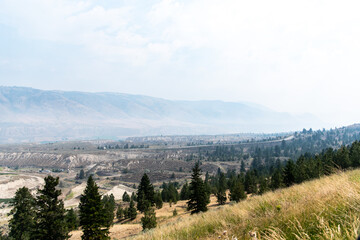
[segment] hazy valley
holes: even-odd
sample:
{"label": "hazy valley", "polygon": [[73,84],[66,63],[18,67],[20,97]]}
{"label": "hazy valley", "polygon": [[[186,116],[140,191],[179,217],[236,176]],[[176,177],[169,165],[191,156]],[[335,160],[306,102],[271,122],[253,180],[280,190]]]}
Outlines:
{"label": "hazy valley", "polygon": [[239,103],[216,101],[175,101],[145,96],[116,93],[92,93],[80,92],[46,91],[29,88],[13,87],[0,87],[0,143],[33,142],[71,140],[106,139],[123,139],[130,136],[169,135],[220,134],[242,132],[254,132],[258,133],[285,132],[289,130],[323,126],[320,120],[310,114],[297,116],[286,113],[276,112],[259,105],[248,103]]}

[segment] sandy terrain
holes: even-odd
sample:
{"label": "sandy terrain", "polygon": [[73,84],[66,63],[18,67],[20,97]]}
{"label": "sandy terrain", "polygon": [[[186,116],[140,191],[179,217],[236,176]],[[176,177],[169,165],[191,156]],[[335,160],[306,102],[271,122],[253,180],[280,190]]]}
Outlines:
{"label": "sandy terrain", "polygon": [[113,194],[115,198],[115,200],[122,200],[122,197],[125,191],[131,196],[132,192],[136,191],[135,190],[135,189],[127,187],[127,186],[120,184],[116,186],[112,188],[112,189],[105,193],[105,195],[108,195]]}
{"label": "sandy terrain", "polygon": [[64,201],[64,205],[65,207],[76,206],[78,205],[80,200],[80,196],[84,191],[86,187],[86,182],[83,182],[83,183],[71,189],[71,193],[72,197],[69,199]]}
{"label": "sandy terrain", "polygon": [[[18,175],[11,173],[7,174],[9,175],[0,175],[0,198],[13,198],[18,188],[24,187],[24,186],[28,188],[33,191],[44,184],[44,181],[42,177],[25,175]],[[4,174],[6,173],[1,173]]]}

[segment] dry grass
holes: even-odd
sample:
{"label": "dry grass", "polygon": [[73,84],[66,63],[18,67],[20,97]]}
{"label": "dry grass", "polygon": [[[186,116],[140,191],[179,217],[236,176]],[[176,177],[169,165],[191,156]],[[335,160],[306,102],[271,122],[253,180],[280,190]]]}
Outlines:
{"label": "dry grass", "polygon": [[345,172],[305,183],[259,196],[255,196],[238,204],[230,205],[192,216],[181,216],[168,223],[162,224],[157,228],[145,233],[135,236],[134,239],[219,239],[231,239],[235,237],[239,239],[250,239],[248,231],[256,231],[258,239],[355,239],[359,233],[360,221],[360,170]]}
{"label": "dry grass", "polygon": [[[141,229],[141,225],[137,224],[126,224],[120,225],[122,224],[115,224],[110,230],[110,235],[111,239],[122,239],[126,237],[131,236],[140,232],[142,228]],[[73,231],[69,234],[71,234],[70,240],[80,240],[83,233],[79,230],[75,231]]]}

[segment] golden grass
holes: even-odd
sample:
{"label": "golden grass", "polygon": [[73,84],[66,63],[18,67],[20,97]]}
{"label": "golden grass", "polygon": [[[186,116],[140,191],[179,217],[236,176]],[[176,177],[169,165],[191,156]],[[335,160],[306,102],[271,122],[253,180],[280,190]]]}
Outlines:
{"label": "golden grass", "polygon": [[241,239],[250,239],[248,231],[256,231],[258,239],[356,239],[359,233],[360,221],[360,169],[337,174],[276,191],[267,193],[261,196],[255,196],[237,204],[229,205],[192,216],[179,217],[176,222],[161,225],[155,229],[136,236],[132,239],[220,239],[230,239],[234,238]]}

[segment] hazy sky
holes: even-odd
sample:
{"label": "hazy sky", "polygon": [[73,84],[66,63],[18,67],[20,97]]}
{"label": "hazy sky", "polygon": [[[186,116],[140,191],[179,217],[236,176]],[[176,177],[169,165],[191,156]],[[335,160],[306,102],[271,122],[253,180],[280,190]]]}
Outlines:
{"label": "hazy sky", "polygon": [[108,91],[141,94],[171,99],[215,99],[227,101],[245,101],[259,103],[275,110],[296,113],[308,112],[316,115],[329,124],[344,125],[360,121],[360,6],[360,1],[304,0],[299,1],[257,0],[202,0],[180,1],[162,0],[158,1],[118,0],[111,1],[28,0],[24,1],[0,0],[0,85],[30,86],[35,88],[89,91]]}

